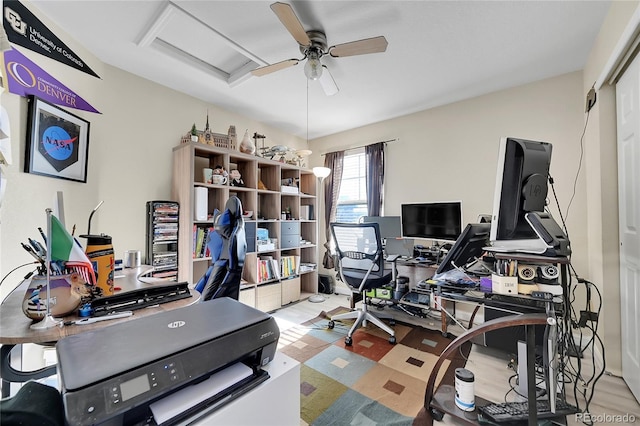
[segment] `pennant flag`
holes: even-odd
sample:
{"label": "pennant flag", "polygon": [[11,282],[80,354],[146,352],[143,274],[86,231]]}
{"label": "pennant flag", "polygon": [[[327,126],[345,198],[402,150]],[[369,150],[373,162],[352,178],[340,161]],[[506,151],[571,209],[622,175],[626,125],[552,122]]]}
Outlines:
{"label": "pennant flag", "polygon": [[82,275],[86,282],[93,285],[97,282],[91,262],[79,244],[65,229],[57,217],[51,214],[51,251],[50,255],[52,261],[64,261],[67,268],[72,268]]}
{"label": "pennant flag", "polygon": [[66,65],[91,75],[99,78],[99,76],[67,46],[26,7],[16,0],[5,0],[3,10],[3,26],[10,42],[51,58]]}
{"label": "pennant flag", "polygon": [[4,52],[4,62],[6,81],[4,85],[10,92],[25,97],[34,95],[51,103],[63,106],[87,111],[96,113],[100,113],[87,102],[26,57],[20,53],[17,49],[13,48]]}

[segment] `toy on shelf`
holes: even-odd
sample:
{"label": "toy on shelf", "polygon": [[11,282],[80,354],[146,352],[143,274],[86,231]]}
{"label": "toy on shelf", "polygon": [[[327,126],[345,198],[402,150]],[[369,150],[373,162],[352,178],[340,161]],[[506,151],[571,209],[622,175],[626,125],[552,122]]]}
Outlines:
{"label": "toy on shelf", "polygon": [[245,187],[245,184],[242,178],[241,173],[236,169],[232,169],[229,175],[229,182],[230,186],[243,187]]}

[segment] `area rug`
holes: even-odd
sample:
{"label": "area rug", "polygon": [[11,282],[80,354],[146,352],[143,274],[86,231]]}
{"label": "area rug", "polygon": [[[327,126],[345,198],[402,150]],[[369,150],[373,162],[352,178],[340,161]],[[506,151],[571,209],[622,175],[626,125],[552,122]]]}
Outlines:
{"label": "area rug", "polygon": [[[388,335],[372,324],[358,329],[353,337],[353,346],[345,346],[344,339],[353,321],[336,321],[333,329],[327,328],[330,316],[350,310],[342,307],[328,312],[323,312],[316,318],[281,332],[278,349],[301,363],[300,397],[301,401],[301,424],[316,425],[411,425],[415,417],[423,406],[426,385],[433,366],[441,353],[453,339],[445,337],[438,331],[397,322],[394,327],[397,344],[391,345],[388,341]],[[453,383],[455,368],[464,366],[471,345],[443,364],[438,376],[438,382]]]}

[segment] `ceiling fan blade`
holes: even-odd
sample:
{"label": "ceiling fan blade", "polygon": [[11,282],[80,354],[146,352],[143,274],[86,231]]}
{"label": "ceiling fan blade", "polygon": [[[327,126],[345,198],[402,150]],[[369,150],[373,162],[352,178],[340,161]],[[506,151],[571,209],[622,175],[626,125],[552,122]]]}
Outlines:
{"label": "ceiling fan blade", "polygon": [[329,52],[332,57],[342,57],[366,54],[384,52],[388,46],[388,42],[384,36],[380,36],[371,38],[345,43],[330,47]]}
{"label": "ceiling fan blade", "polygon": [[323,64],[323,72],[319,79],[319,81],[323,90],[327,96],[331,96],[337,94],[339,90],[336,83],[328,68]]}
{"label": "ceiling fan blade", "polygon": [[279,62],[269,65],[257,68],[250,72],[255,76],[262,76],[293,66],[297,65],[300,61],[297,59],[289,59],[284,61]]}
{"label": "ceiling fan blade", "polygon": [[277,16],[285,27],[299,44],[303,46],[309,46],[311,43],[310,39],[292,8],[289,4],[277,2],[270,5],[270,7]]}

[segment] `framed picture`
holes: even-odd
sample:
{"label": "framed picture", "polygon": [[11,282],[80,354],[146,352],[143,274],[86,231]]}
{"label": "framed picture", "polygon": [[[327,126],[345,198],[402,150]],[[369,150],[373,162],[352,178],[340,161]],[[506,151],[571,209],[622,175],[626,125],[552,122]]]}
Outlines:
{"label": "framed picture", "polygon": [[86,183],[87,177],[89,133],[90,123],[83,119],[37,97],[31,96],[29,100],[29,110],[25,164],[25,172]]}

